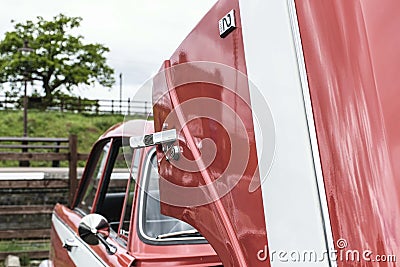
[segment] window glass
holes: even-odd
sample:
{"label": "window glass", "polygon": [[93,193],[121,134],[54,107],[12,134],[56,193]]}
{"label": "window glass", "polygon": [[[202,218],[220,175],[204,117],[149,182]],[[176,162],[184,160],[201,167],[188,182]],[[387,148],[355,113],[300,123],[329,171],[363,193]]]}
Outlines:
{"label": "window glass", "polygon": [[132,167],[131,171],[130,180],[128,183],[126,192],[125,196],[124,209],[123,215],[121,219],[119,233],[120,236],[126,240],[128,239],[129,233],[131,216],[133,208],[133,203],[135,194],[135,190],[139,165],[140,161],[141,151],[140,149],[136,149],[134,153],[134,155],[133,160],[131,165]]}
{"label": "window glass", "polygon": [[94,155],[93,158],[97,158],[97,162],[94,166],[94,170],[90,173],[89,172],[90,177],[85,179],[88,179],[86,190],[78,204],[79,209],[86,214],[90,213],[92,209],[93,204],[97,189],[99,185],[99,182],[102,176],[111,142],[111,140],[104,145],[102,149],[97,150],[99,155]]}
{"label": "window glass", "polygon": [[103,215],[108,221],[112,229],[116,232],[118,231],[121,215],[123,210],[125,195],[130,174],[130,165],[132,160],[133,150],[129,147],[129,142],[125,142],[126,139],[119,138],[114,140],[108,165],[105,169],[106,173],[102,188],[95,209],[96,213]]}
{"label": "window glass", "polygon": [[[159,176],[155,154],[151,158],[151,163],[149,167],[146,184],[143,203],[143,220],[142,227],[144,235],[150,239],[157,240],[161,240],[168,236],[175,237],[185,237],[185,231],[187,236],[193,237],[193,235],[202,238],[191,225],[172,217],[167,216],[160,214],[159,187]],[[176,235],[182,232],[183,235]]]}
{"label": "window glass", "polygon": [[[108,221],[112,229],[116,232],[118,231],[121,216],[129,177],[130,177],[130,166],[133,156],[133,150],[129,145],[129,138],[114,138],[101,148],[97,150],[99,155],[96,163],[86,168],[93,168],[93,171],[89,171],[90,177],[86,179],[86,189],[79,202],[77,208],[82,212],[87,214],[93,211],[105,217]],[[137,170],[132,174],[136,175]],[[134,187],[134,182],[130,184]],[[95,154],[92,158],[96,158]],[[96,198],[96,192],[98,196]]]}

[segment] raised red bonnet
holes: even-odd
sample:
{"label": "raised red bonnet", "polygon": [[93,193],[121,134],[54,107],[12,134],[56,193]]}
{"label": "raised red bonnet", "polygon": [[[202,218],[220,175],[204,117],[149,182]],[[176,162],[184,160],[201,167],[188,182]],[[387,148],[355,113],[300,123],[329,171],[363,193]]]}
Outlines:
{"label": "raised red bonnet", "polygon": [[[400,255],[400,163],[400,138],[398,94],[400,59],[400,35],[395,34],[400,26],[400,2],[395,0],[382,1],[362,0],[323,1],[305,0],[260,2],[240,1],[241,11],[238,1],[220,0],[189,35],[169,60],[165,62],[154,82],[153,94],[155,132],[174,128],[178,130],[182,157],[197,163],[198,171],[178,169],[179,161],[167,161],[159,146],[158,151],[162,212],[190,223],[208,239],[226,266],[271,266],[270,262],[257,259],[257,254],[266,244],[271,251],[277,249],[315,249],[316,253],[329,253],[342,240],[350,251],[370,251],[375,255]],[[271,105],[277,128],[277,156],[269,180],[254,192],[249,191],[250,179],[259,177],[256,138],[250,102],[247,74],[259,85]],[[242,141],[246,140],[249,153],[245,170],[224,174],[231,158],[236,156],[234,148],[245,151]],[[224,38],[220,38],[217,25],[219,20],[231,11],[235,12],[237,28]],[[382,262],[336,260],[330,256],[320,264],[344,266],[382,266]],[[217,158],[208,164],[204,162],[209,152],[200,141],[208,138],[214,141]],[[205,98],[224,104],[217,108],[210,101],[191,108],[183,107],[183,103]],[[200,194],[188,193],[187,188],[202,188]],[[216,199],[221,189],[230,188],[229,192]],[[384,266],[396,266],[396,262],[386,262]],[[214,113],[214,118],[206,118],[207,112]],[[236,71],[235,75],[226,70],[227,66]],[[228,179],[216,183],[221,176]],[[236,117],[225,111],[231,109]],[[269,235],[267,243],[266,221]],[[215,62],[213,65],[198,62]],[[181,191],[170,184],[180,186]],[[178,201],[183,205],[172,205]]]}
{"label": "raised red bonnet", "polygon": [[[262,262],[256,258],[258,251],[265,246],[267,239],[262,198],[261,187],[251,192],[249,188],[252,179],[259,180],[253,122],[247,78],[238,1],[224,0],[218,2],[201,21],[161,69],[162,73],[154,79],[153,95],[155,132],[173,128],[177,128],[183,157],[192,161],[196,165],[197,171],[176,167],[183,159],[173,162],[166,161],[163,152],[159,149],[157,154],[159,161],[161,205],[162,213],[185,221],[197,228],[213,247],[225,266],[269,266],[269,262]],[[223,39],[219,36],[218,21],[232,10],[235,12],[237,28]],[[211,162],[205,162],[211,150],[199,148],[199,140],[210,139],[214,142],[218,157]],[[243,157],[238,167],[226,173],[232,157],[240,158],[242,152]],[[185,109],[180,104],[197,99],[205,104],[193,104]],[[197,62],[214,62],[215,64],[199,63]],[[205,116],[206,111],[212,118]],[[176,184],[180,189],[172,188]]]}

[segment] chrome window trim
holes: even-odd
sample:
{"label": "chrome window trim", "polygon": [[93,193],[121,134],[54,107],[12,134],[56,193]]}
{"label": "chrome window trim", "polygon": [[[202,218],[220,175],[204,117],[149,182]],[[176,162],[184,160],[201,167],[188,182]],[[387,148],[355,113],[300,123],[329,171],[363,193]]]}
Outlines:
{"label": "chrome window trim", "polygon": [[157,157],[155,148],[152,148],[146,155],[144,169],[140,180],[139,197],[138,221],[139,235],[149,241],[160,244],[167,243],[183,241],[204,241],[206,240],[203,236],[199,237],[184,237],[176,238],[158,239],[148,236],[145,232],[143,228],[144,210],[143,206],[144,204],[144,199],[145,191],[147,187],[146,183],[148,178],[150,169],[149,168],[151,163],[151,159],[153,156]]}

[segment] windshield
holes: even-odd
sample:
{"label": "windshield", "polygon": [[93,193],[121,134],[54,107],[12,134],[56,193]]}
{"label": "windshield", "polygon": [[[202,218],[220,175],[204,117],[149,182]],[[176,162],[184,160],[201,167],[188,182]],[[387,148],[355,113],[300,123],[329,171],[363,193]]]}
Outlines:
{"label": "windshield", "polygon": [[153,153],[150,160],[150,164],[148,164],[148,170],[144,184],[145,186],[142,200],[143,206],[143,210],[141,226],[141,232],[147,239],[155,241],[172,240],[170,239],[181,240],[205,240],[191,225],[177,219],[160,214],[159,189],[159,177],[155,153]]}

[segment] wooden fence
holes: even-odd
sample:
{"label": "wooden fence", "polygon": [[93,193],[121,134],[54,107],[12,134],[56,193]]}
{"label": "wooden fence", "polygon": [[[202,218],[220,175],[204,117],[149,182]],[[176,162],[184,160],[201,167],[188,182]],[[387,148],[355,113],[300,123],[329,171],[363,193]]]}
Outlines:
{"label": "wooden fence", "polygon": [[[7,193],[10,200],[8,205],[1,205],[0,210],[0,217],[2,218],[0,226],[0,239],[41,239],[50,237],[50,231],[49,227],[52,210],[56,202],[66,202],[68,198],[69,187],[67,179],[55,179],[53,180],[26,180],[0,181],[0,192]],[[6,202],[3,198],[1,202]],[[50,197],[50,200],[44,200]]]}
{"label": "wooden fence", "polygon": [[[0,137],[0,160],[16,160],[21,162],[34,161],[51,161],[54,166],[59,166],[59,161],[68,161],[68,175],[67,179],[59,177],[55,179],[26,179],[0,180],[0,239],[25,239],[48,238],[50,234],[50,219],[53,207],[58,202],[65,204],[70,203],[78,185],[77,168],[77,164],[79,160],[86,160],[89,155],[77,153],[77,135],[72,135],[67,138],[49,138],[15,137]],[[14,150],[21,150],[17,152]]]}
{"label": "wooden fence", "polygon": [[[27,137],[0,137],[0,150],[7,149],[8,152],[1,151],[0,152],[0,160],[15,160],[20,161],[21,165],[28,165],[27,162],[32,161],[52,161],[53,167],[59,167],[59,161],[68,161],[69,171],[70,198],[72,198],[72,194],[75,190],[77,186],[77,164],[79,160],[87,160],[87,154],[79,154],[77,150],[77,135],[70,135],[69,138],[49,138]],[[9,152],[10,150],[15,150],[19,149],[23,152]]]}

